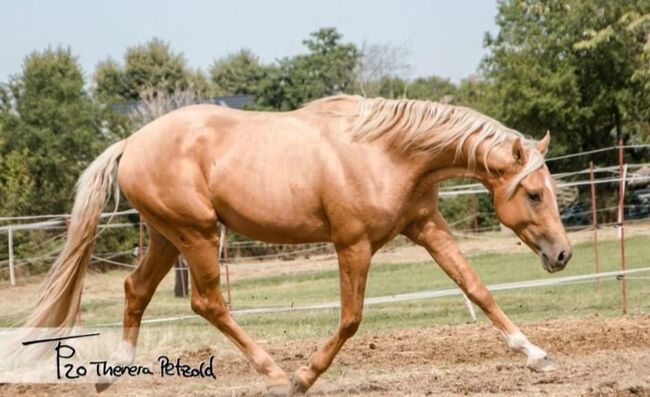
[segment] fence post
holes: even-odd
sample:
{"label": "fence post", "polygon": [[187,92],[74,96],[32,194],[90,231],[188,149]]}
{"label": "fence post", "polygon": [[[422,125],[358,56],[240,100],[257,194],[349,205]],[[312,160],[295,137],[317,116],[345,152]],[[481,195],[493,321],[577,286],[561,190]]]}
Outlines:
{"label": "fence post", "polygon": [[227,301],[229,309],[232,309],[232,305],[231,290],[230,281],[228,260],[227,249],[228,244],[227,239],[227,229],[225,225],[222,225],[220,239],[220,258],[219,258],[224,265],[226,274]]}
{"label": "fence post", "polygon": [[175,280],[174,293],[175,297],[181,297],[183,298],[188,296],[188,279],[189,275],[188,273],[188,269],[182,256],[179,256],[176,261],[174,266]]}
{"label": "fence post", "polygon": [[473,228],[473,232],[479,232],[478,219],[478,212],[477,195],[473,194],[472,196],[471,194],[472,212],[473,217],[472,222]]}
{"label": "fence post", "polygon": [[15,272],[14,263],[13,240],[13,230],[10,226],[8,229],[8,247],[9,263],[10,281],[12,286],[16,286]]}
{"label": "fence post", "polygon": [[[598,232],[597,209],[595,189],[593,166],[593,162],[591,160],[589,165],[590,173],[590,180],[591,200],[592,214],[593,236],[594,257],[595,261],[595,272],[597,275],[600,271],[599,263],[598,242]],[[600,280],[597,276],[595,287],[597,295],[600,295]]]}
{"label": "fence post", "polygon": [[[625,256],[624,225],[624,205],[625,183],[627,167],[624,165],[623,144],[622,138],[619,142],[619,151],[618,155],[619,159],[619,174],[620,178],[619,187],[619,208],[618,217],[620,245],[620,255],[621,253],[620,262],[622,271],[626,271]],[[623,314],[627,314],[627,301],[626,278],[624,274],[620,276],[621,283],[622,305],[622,310]]]}

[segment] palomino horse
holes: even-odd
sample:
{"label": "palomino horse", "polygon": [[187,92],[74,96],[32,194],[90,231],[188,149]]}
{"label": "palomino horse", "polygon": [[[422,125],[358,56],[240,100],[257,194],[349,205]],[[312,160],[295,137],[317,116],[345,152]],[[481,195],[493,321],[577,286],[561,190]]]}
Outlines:
{"label": "palomino horse", "polygon": [[[259,373],[265,376],[268,392],[281,395],[305,392],[330,365],[345,341],[355,334],[361,320],[367,275],[374,252],[400,233],[424,247],[473,302],[481,308],[504,337],[509,347],[526,355],[529,368],[539,371],[551,370],[556,366],[543,350],[530,342],[502,311],[460,251],[437,207],[437,183],[452,177],[472,177],[482,182],[493,195],[495,211],[501,222],[513,230],[540,258],[547,272],[562,270],[571,256],[571,247],[559,217],[552,180],[543,158],[549,143],[549,135],[537,143],[470,109],[425,101],[373,99],[349,96],[336,96],[315,101],[296,111],[282,113],[244,112],[211,105],[188,106],[155,120],[125,140],[113,144],[90,165],[79,180],[68,237],[27,327],[71,327],[79,309],[83,275],[92,251],[98,219],[116,178],[120,189],[148,223],[151,244],[140,266],[125,280],[126,305],[123,322],[123,339],[116,355],[124,364],[133,361],[142,315],[155,290],[180,253],[188,260],[191,277],[191,308],[212,323],[236,345]],[[273,360],[231,317],[220,292],[217,221],[250,238],[277,243],[333,242],[339,262],[341,308],[339,325],[330,339],[290,378]]]}

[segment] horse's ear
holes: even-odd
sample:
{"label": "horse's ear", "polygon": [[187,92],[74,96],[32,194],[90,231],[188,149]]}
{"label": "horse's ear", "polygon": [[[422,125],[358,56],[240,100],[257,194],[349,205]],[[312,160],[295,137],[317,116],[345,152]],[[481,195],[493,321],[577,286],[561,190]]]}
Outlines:
{"label": "horse's ear", "polygon": [[515,161],[515,163],[520,164],[525,164],[527,161],[527,155],[522,142],[521,138],[516,138],[513,144],[512,151],[513,157]]}
{"label": "horse's ear", "polygon": [[536,147],[538,150],[542,155],[546,155],[550,141],[550,131],[547,131],[547,132],[543,139],[539,141],[536,145]]}

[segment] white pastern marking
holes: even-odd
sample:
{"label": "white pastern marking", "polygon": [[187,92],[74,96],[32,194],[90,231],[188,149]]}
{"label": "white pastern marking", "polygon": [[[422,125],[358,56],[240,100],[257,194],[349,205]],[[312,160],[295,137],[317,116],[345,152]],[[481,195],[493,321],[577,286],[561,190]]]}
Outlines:
{"label": "white pastern marking", "polygon": [[133,363],[135,356],[135,348],[129,341],[122,340],[118,346],[116,350],[112,355],[111,359],[112,363],[122,365],[129,365]]}
{"label": "white pastern marking", "polygon": [[[132,364],[134,360],[135,356],[135,348],[129,341],[122,340],[115,350],[112,354],[109,362],[111,366],[127,366]],[[114,382],[120,377],[115,375],[101,375],[97,380],[97,384],[109,384]]]}
{"label": "white pastern marking", "polygon": [[537,346],[531,343],[523,333],[518,331],[510,335],[502,331],[502,333],[508,345],[512,350],[520,352],[526,355],[528,363],[530,363],[536,360],[541,359],[547,356],[546,352]]}

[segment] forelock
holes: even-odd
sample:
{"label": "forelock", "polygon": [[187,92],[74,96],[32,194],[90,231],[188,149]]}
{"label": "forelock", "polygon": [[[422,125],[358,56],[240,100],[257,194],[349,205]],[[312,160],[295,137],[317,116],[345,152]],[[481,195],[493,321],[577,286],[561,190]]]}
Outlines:
{"label": "forelock", "polygon": [[513,178],[508,188],[507,193],[508,198],[512,197],[520,183],[528,176],[543,166],[545,163],[544,155],[543,155],[535,148],[531,148],[528,152],[528,161],[520,172],[515,176]]}

